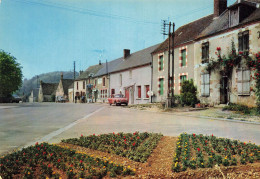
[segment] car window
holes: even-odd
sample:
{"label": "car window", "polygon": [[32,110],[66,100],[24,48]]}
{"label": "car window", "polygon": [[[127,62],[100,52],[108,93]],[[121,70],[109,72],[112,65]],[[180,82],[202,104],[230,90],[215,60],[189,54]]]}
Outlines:
{"label": "car window", "polygon": [[118,94],[114,96],[116,97],[114,98],[122,98],[124,96],[120,94]]}

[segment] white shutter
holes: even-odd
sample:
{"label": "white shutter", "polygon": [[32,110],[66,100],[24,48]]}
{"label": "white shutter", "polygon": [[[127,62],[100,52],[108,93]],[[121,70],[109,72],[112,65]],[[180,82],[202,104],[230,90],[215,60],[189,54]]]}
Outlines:
{"label": "white shutter", "polygon": [[246,95],[250,95],[250,70],[244,70],[243,73],[243,94]]}
{"label": "white shutter", "polygon": [[243,94],[242,83],[242,70],[238,70],[237,73],[237,78],[238,76],[237,80],[238,78],[237,83],[237,89],[238,95],[242,95]]}
{"label": "white shutter", "polygon": [[208,96],[210,95],[210,83],[209,74],[204,74],[205,78],[205,95]]}

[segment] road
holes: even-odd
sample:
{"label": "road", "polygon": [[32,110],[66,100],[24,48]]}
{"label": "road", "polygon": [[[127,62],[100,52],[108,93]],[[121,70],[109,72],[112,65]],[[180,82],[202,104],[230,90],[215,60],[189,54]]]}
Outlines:
{"label": "road", "polygon": [[65,104],[43,103],[36,103],[34,104],[19,104],[12,106],[0,105],[0,154],[24,146],[30,145],[37,141],[47,141],[51,143],[56,143],[65,138],[78,137],[82,134],[87,135],[114,132],[133,132],[138,131],[159,132],[168,136],[177,136],[182,132],[213,135],[215,136],[232,138],[247,142],[250,141],[260,145],[260,125],[215,120],[181,115],[177,113],[172,114],[168,113],[163,113],[143,111],[115,106],[111,106],[103,104]]}

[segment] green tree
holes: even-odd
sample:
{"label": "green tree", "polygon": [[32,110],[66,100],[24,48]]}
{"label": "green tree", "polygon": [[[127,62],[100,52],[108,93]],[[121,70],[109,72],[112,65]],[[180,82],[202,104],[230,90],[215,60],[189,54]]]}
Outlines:
{"label": "green tree", "polygon": [[16,58],[7,53],[2,50],[0,50],[0,100],[9,96],[14,92],[19,89],[19,88],[22,84],[22,72],[21,68],[22,68],[18,62],[17,64]]}
{"label": "green tree", "polygon": [[197,89],[194,85],[192,78],[191,80],[187,80],[183,81],[181,85],[182,85],[181,88],[181,100],[183,104],[191,106],[195,106],[195,104],[199,102],[198,101],[196,94],[197,94]]}

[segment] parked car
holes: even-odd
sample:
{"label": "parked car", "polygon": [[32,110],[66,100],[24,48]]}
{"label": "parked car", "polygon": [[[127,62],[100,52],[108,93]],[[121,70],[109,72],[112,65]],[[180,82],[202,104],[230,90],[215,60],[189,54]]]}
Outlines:
{"label": "parked car", "polygon": [[110,98],[108,98],[108,101],[110,105],[115,104],[117,106],[118,105],[125,104],[127,107],[128,103],[128,99],[124,97],[125,96],[121,94],[117,94],[115,95]]}
{"label": "parked car", "polygon": [[66,99],[62,96],[57,96],[57,98],[56,102],[59,102],[64,103],[68,100]]}
{"label": "parked car", "polygon": [[21,97],[20,97],[17,95],[13,94],[11,98],[11,103],[20,103],[18,102],[22,101]]}

